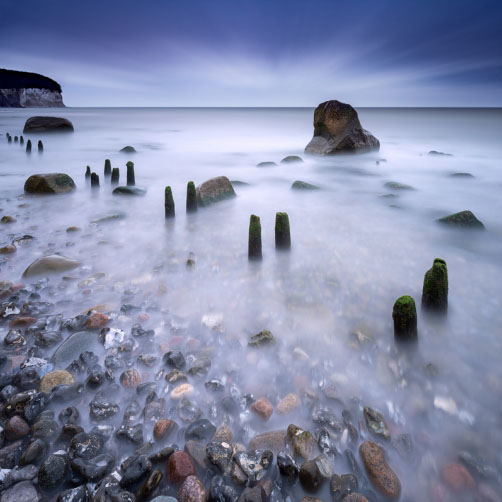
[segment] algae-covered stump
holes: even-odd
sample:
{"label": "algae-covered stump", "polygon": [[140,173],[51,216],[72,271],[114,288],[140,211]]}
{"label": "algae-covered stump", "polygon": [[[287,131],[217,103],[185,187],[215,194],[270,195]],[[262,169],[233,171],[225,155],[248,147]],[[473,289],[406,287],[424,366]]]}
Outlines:
{"label": "algae-covered stump", "polygon": [[197,198],[195,185],[193,181],[189,181],[187,184],[187,188],[186,209],[187,213],[197,211]]}
{"label": "algae-covered stump", "polygon": [[97,173],[93,172],[92,174],[91,172],[91,187],[94,188],[99,188],[100,185],[99,180],[99,176]]}
{"label": "algae-covered stump", "polygon": [[119,183],[120,173],[119,168],[113,168],[111,174],[111,184],[114,185],[118,185]]}
{"label": "algae-covered stump", "polygon": [[260,218],[255,215],[251,215],[250,218],[249,230],[248,253],[248,258],[251,260],[258,260],[262,259],[262,250],[261,231],[261,227]]}
{"label": "algae-covered stump", "polygon": [[14,136],[14,143],[18,143],[18,136]]}
{"label": "algae-covered stump", "polygon": [[126,163],[127,171],[127,186],[135,186],[135,181],[134,164],[131,160]]}
{"label": "algae-covered stump", "polygon": [[288,214],[284,212],[276,212],[275,231],[275,241],[276,249],[281,249],[286,250],[291,248],[290,226]]}
{"label": "algae-covered stump", "polygon": [[173,218],[175,215],[175,206],[171,188],[172,187],[168,186],[165,189],[165,218]]}
{"label": "algae-covered stump", "polygon": [[417,316],[415,302],[413,298],[409,296],[402,296],[396,300],[393,309],[392,315],[394,323],[394,335],[397,340],[408,341],[417,339]]}
{"label": "algae-covered stump", "polygon": [[43,152],[44,149],[43,144],[43,143],[40,139],[38,142],[38,150],[39,152]]}
{"label": "algae-covered stump", "polygon": [[24,145],[24,138],[21,134],[19,142],[21,144],[19,145]]}
{"label": "algae-covered stump", "polygon": [[90,179],[91,175],[91,170],[90,166],[87,166],[86,168],[85,177],[86,179]]}
{"label": "algae-covered stump", "polygon": [[429,311],[443,314],[447,312],[448,306],[448,274],[446,262],[440,258],[436,258],[433,263],[432,267],[425,273],[422,296],[422,308]]}
{"label": "algae-covered stump", "polygon": [[30,139],[28,139],[26,146],[26,153],[31,153],[32,149],[32,144]]}
{"label": "algae-covered stump", "polygon": [[112,170],[111,163],[109,159],[105,159],[104,169],[104,173],[105,177],[107,177],[111,176]]}

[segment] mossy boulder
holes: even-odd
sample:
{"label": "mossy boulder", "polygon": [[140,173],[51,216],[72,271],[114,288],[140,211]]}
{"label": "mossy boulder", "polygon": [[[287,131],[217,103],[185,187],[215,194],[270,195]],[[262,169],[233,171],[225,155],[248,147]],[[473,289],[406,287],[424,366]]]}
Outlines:
{"label": "mossy boulder", "polygon": [[424,280],[421,305],[423,309],[439,313],[446,313],[448,306],[448,274],[446,262],[440,258],[436,258],[433,263],[432,267],[427,271],[424,277]]}
{"label": "mossy boulder", "polygon": [[393,309],[392,315],[394,323],[394,334],[396,339],[405,341],[409,340],[413,340],[417,338],[417,317],[415,301],[411,296],[402,296],[396,300]]}
{"label": "mossy boulder", "polygon": [[225,199],[232,198],[236,196],[233,186],[226,176],[219,176],[208,180],[198,186],[196,190],[198,205],[203,206],[207,206]]}
{"label": "mossy boulder", "polygon": [[26,181],[24,187],[24,192],[32,194],[57,194],[70,192],[76,188],[76,186],[73,180],[69,175],[62,173],[50,173],[46,174],[39,174],[30,176]]}
{"label": "mossy boulder", "polygon": [[484,224],[479,220],[476,217],[470,210],[465,210],[453,214],[442,217],[437,220],[439,223],[459,228],[484,230],[485,228]]}
{"label": "mossy boulder", "polygon": [[275,337],[273,335],[269,330],[264,330],[251,336],[248,341],[248,346],[254,347],[258,347],[272,345],[276,343]]}
{"label": "mossy boulder", "polygon": [[136,151],[134,147],[128,145],[121,149],[120,152],[125,153],[136,153]]}

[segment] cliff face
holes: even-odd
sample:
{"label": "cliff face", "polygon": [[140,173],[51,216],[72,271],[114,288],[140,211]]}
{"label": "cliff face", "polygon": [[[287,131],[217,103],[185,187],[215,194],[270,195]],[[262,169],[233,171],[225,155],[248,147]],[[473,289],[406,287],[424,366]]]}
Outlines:
{"label": "cliff face", "polygon": [[0,69],[0,107],[65,107],[62,98],[62,91],[60,85],[52,79],[39,74]]}

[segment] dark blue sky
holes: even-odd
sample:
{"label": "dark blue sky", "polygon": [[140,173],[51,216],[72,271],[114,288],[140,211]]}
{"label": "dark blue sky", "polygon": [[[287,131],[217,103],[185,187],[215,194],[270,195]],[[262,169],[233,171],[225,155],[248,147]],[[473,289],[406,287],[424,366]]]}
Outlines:
{"label": "dark blue sky", "polygon": [[0,67],[39,72],[61,82],[67,106],[311,106],[328,99],[337,99],[359,106],[502,106],[502,0],[116,0],[89,0],[82,2],[67,0],[0,0]]}

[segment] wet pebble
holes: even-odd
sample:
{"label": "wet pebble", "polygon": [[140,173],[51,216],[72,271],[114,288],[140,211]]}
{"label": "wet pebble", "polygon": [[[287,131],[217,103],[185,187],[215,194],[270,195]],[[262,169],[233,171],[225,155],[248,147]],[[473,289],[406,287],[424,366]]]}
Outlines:
{"label": "wet pebble", "polygon": [[206,492],[204,486],[201,482],[196,476],[192,475],[193,476],[189,476],[185,479],[178,492],[178,502],[205,502],[207,497]]}
{"label": "wet pebble", "polygon": [[167,479],[170,483],[177,484],[183,482],[187,477],[195,474],[195,469],[189,456],[186,452],[182,451],[177,451],[170,456],[167,464],[166,471],[166,475]]}
{"label": "wet pebble", "polygon": [[271,416],[273,412],[273,406],[267,398],[263,397],[256,401],[252,404],[251,409],[259,416],[263,419],[267,421]]}

